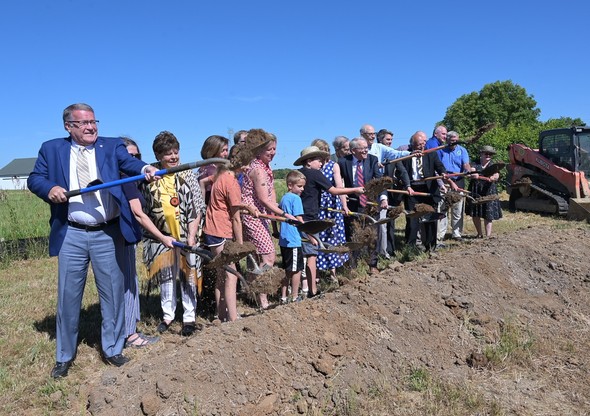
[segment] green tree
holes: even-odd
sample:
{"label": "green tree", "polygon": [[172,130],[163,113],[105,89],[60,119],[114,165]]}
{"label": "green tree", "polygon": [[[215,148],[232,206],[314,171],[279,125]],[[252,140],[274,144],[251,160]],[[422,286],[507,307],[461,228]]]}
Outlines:
{"label": "green tree", "polygon": [[543,123],[543,127],[542,130],[545,130],[559,128],[567,128],[573,126],[584,126],[587,124],[579,118],[563,117],[555,119],[550,119]]}
{"label": "green tree", "polygon": [[448,108],[444,118],[440,123],[445,125],[450,130],[454,130],[466,137],[473,134],[478,128],[490,123],[495,123],[497,127],[502,128],[513,125],[536,127],[538,123],[539,110],[533,96],[528,94],[524,88],[509,81],[499,81],[486,85],[478,92],[474,92],[462,96],[458,99]]}
{"label": "green tree", "polygon": [[285,179],[287,175],[292,169],[286,168],[280,168],[282,169],[277,169],[273,170],[273,175],[275,180],[281,180]]}

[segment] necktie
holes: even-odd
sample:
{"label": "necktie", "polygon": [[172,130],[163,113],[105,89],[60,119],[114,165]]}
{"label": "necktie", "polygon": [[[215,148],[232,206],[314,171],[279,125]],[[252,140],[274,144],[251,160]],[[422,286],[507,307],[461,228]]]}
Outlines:
{"label": "necktie", "polygon": [[81,189],[86,187],[90,181],[90,177],[89,166],[87,156],[87,150],[85,147],[81,147],[79,150],[76,169],[79,183]]}
{"label": "necktie", "polygon": [[423,168],[422,157],[417,157],[416,160],[416,169],[418,176],[419,180],[420,179],[424,178]]}
{"label": "necktie", "polygon": [[[362,161],[359,160],[357,163],[356,175],[357,177],[357,185],[360,187],[364,187],[364,176],[363,172]],[[359,196],[359,203],[361,207],[365,207],[367,204],[367,197],[364,193]]]}

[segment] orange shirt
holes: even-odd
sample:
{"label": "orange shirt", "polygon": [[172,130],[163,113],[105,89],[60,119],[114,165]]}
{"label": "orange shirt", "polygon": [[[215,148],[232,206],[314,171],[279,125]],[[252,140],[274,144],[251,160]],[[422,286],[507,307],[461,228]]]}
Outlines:
{"label": "orange shirt", "polygon": [[218,237],[229,238],[233,238],[233,232],[231,218],[231,207],[241,205],[241,191],[237,180],[232,171],[227,171],[220,174],[212,185],[210,199],[206,214],[205,224],[203,232],[209,235]]}

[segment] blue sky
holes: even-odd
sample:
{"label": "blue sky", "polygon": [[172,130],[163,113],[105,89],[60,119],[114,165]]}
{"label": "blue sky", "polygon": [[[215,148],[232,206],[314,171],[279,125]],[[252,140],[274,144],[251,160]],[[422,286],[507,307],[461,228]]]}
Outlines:
{"label": "blue sky", "polygon": [[435,123],[443,118],[446,110],[460,95],[480,90],[486,83],[509,80],[524,87],[537,101],[542,120],[563,116],[579,117],[590,124],[588,30],[585,18],[590,10],[588,1],[433,1],[411,2],[381,1],[159,1],[25,1],[4,3],[0,15],[1,57],[0,168],[15,158],[35,157],[42,141],[65,135],[60,114],[70,103],[85,102],[94,107],[102,136],[129,135],[139,141],[145,161],[154,161],[151,144],[158,131],[169,130],[180,139],[182,162],[199,160],[202,143],[210,134],[228,135],[228,131],[261,127],[278,135],[278,149],[273,168],[291,167],[302,149],[317,137],[332,141],[337,134],[354,138],[364,122],[394,131],[394,147],[406,142],[413,132],[424,129],[429,135]]}

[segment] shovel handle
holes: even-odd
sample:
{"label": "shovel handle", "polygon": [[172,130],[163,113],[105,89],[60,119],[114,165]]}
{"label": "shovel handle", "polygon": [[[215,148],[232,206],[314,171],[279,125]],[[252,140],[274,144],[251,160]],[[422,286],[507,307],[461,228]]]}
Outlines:
{"label": "shovel handle", "polygon": [[291,225],[295,225],[303,224],[303,223],[299,221],[286,218],[279,216],[268,214],[264,214],[260,213],[258,216],[259,218],[263,218],[275,221],[284,222]]}
{"label": "shovel handle", "polygon": [[354,216],[358,216],[362,214],[360,214],[355,212],[349,211],[348,215],[347,212],[345,210],[341,210],[327,207],[323,207],[320,209],[328,210],[326,211],[341,213],[345,215]]}
{"label": "shovel handle", "polygon": [[213,259],[212,255],[209,251],[196,246],[192,246],[187,244],[176,241],[172,241],[173,246],[177,247],[183,250],[189,251],[198,255],[203,258],[208,262],[209,262]]}
{"label": "shovel handle", "polygon": [[[388,189],[387,192],[397,193],[409,195],[409,191],[393,189]],[[413,195],[420,196],[434,196],[434,194],[421,192],[414,192]]]}
{"label": "shovel handle", "polygon": [[400,161],[406,160],[426,154],[434,152],[444,148],[448,146],[449,145],[443,145],[441,146],[440,146],[425,150],[420,153],[411,153],[408,155],[404,156],[388,161],[384,164],[394,163]]}
{"label": "shovel handle", "polygon": [[[75,196],[124,184],[139,181],[145,179],[145,175],[141,174],[134,176],[128,177],[113,181],[99,184],[80,189],[65,192],[65,196],[69,198]],[[211,158],[200,161],[182,164],[171,168],[159,170],[155,173],[155,176],[162,176],[166,174],[170,174],[211,164],[222,164],[227,163],[227,159],[219,158]]]}

